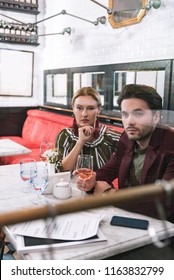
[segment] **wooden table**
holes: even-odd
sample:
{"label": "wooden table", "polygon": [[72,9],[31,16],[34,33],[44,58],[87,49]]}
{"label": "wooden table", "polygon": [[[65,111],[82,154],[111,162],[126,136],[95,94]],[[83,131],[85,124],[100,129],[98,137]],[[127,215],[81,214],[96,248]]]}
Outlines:
{"label": "wooden table", "polygon": [[0,139],[0,154],[1,158],[3,156],[10,156],[22,154],[26,154],[31,153],[31,150],[13,141],[9,139]]}
{"label": "wooden table", "polygon": [[[50,251],[48,250],[32,252],[22,255],[21,258],[34,260],[32,259],[76,259],[74,260],[85,259],[97,260],[106,258],[152,243],[148,230],[141,230],[116,226],[111,226],[110,222],[113,215],[119,215],[129,217],[148,219],[150,228],[154,228],[160,239],[166,239],[166,232],[161,221],[156,219],[122,210],[113,206],[109,206],[98,209],[89,210],[86,212],[101,214],[103,217],[100,227],[107,240],[105,241],[67,247],[56,249],[50,255]],[[19,166],[17,163],[16,165],[0,166],[0,182],[1,180],[0,189],[0,213],[22,209],[29,207],[34,207],[32,203],[34,193],[24,193],[22,190],[25,184],[20,178],[19,171]],[[174,224],[166,222],[168,236],[174,236]],[[72,181],[72,187],[73,191],[71,200],[80,196],[80,192]],[[51,204],[64,202],[58,200],[51,195],[46,195],[47,198]],[[11,233],[7,230],[7,237],[11,238]],[[12,243],[13,241],[15,246],[15,241],[12,237]]]}

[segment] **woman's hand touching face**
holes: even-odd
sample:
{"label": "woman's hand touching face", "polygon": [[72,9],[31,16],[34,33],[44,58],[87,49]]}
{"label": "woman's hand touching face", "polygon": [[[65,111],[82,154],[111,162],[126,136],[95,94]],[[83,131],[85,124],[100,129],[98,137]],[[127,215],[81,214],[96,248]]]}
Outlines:
{"label": "woman's hand touching face", "polygon": [[83,126],[85,127],[80,127],[78,130],[78,132],[79,140],[85,142],[92,140],[93,136],[93,134],[95,130],[92,126]]}

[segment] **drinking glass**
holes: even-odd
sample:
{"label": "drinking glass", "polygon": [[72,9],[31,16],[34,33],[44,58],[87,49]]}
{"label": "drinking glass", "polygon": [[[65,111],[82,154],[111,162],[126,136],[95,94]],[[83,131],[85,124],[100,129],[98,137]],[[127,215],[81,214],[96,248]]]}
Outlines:
{"label": "drinking glass", "polygon": [[[23,192],[28,192],[32,191],[32,189],[31,187],[33,178],[37,175],[37,164],[35,159],[30,158],[26,158],[20,161],[20,174],[21,178],[25,183],[26,181],[28,185],[29,186],[24,189],[23,188]],[[31,174],[31,167],[33,171]]]}
{"label": "drinking glass", "polygon": [[[45,201],[42,197],[42,194],[46,189],[48,185],[48,169],[46,163],[44,163],[41,165],[39,164],[37,168],[37,176],[34,177],[32,181],[32,185],[34,189],[37,194],[37,197],[33,201],[34,204],[39,204],[46,203],[46,199]],[[31,174],[33,173],[32,167],[30,170]]]}
{"label": "drinking glass", "polygon": [[40,160],[44,162],[47,162],[47,158],[44,154],[46,151],[54,148],[54,144],[50,142],[42,142],[40,145]]}
{"label": "drinking glass", "polygon": [[[89,155],[79,155],[77,159],[76,168],[76,169],[78,173],[79,178],[82,179],[83,179],[83,184],[85,184],[85,181],[91,178],[89,177],[92,177],[93,171],[93,156]],[[82,197],[84,197],[84,191],[82,191]]]}

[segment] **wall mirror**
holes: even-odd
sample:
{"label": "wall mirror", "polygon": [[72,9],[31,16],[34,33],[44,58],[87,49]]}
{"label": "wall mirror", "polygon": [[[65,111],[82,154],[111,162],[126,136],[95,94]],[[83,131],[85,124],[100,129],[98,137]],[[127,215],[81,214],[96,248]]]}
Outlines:
{"label": "wall mirror", "polygon": [[67,70],[60,70],[59,73],[52,71],[51,70],[47,72],[49,73],[45,73],[44,84],[45,82],[45,91],[46,93],[45,98],[45,102],[56,104],[60,104],[66,106],[68,105],[68,75],[66,71]]}
{"label": "wall mirror", "polygon": [[88,72],[84,73],[74,73],[73,76],[73,92],[75,93],[79,88],[87,86],[90,86],[94,88],[100,93],[102,101],[102,104],[104,104],[104,98],[105,80],[105,72]]}
{"label": "wall mirror", "polygon": [[155,70],[145,71],[141,70],[143,71],[115,71],[114,74],[113,93],[113,106],[117,108],[117,100],[118,96],[120,93],[123,86],[127,84],[142,84],[154,87],[163,99],[163,104],[164,102],[164,96],[165,76],[165,71],[163,70]]}
{"label": "wall mirror", "polygon": [[89,66],[70,68],[47,70],[44,71],[44,105],[48,105],[64,112],[64,111],[72,113],[71,101],[74,93],[80,88],[84,86],[91,86],[97,89],[101,95],[102,101],[102,108],[101,115],[106,119],[113,122],[121,122],[120,112],[117,103],[118,96],[123,86],[130,83],[144,84],[155,87],[163,99],[163,107],[166,112],[168,119],[168,110],[174,110],[174,73],[173,60],[159,60],[155,61],[135,62],[130,63]]}
{"label": "wall mirror", "polygon": [[153,61],[139,62],[120,64],[111,65],[112,71],[110,74],[111,78],[110,83],[112,85],[112,89],[110,89],[112,92],[109,102],[111,104],[112,102],[112,111],[107,111],[108,114],[113,116],[118,114],[118,110],[117,99],[122,87],[126,84],[132,83],[141,84],[145,84],[154,87],[161,96],[163,101],[163,121],[167,123],[172,123],[171,118],[171,110],[173,110],[174,105],[174,92],[172,88],[172,82],[171,78],[172,74],[172,64],[173,64],[172,60],[161,60],[157,61]]}
{"label": "wall mirror", "polygon": [[118,64],[112,65],[112,74],[110,74],[112,78],[111,84],[113,85],[112,90],[113,108],[118,110],[117,99],[122,87],[126,84],[134,83],[137,84],[145,84],[154,87],[161,96],[163,100],[163,108],[166,110],[170,109],[170,75],[172,67],[172,62],[169,60],[161,60],[157,61],[153,61],[139,62],[122,64]]}
{"label": "wall mirror", "polygon": [[108,19],[110,23],[113,28],[118,28],[131,25],[136,23],[140,22],[147,12],[147,11],[144,7],[148,4],[148,0],[109,0],[108,7],[112,10],[112,14],[110,14],[108,15]]}

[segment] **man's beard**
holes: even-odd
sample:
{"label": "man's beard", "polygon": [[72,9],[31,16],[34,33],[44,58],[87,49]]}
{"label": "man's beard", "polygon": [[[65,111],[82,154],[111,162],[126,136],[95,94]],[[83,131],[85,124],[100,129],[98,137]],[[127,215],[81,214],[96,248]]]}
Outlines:
{"label": "man's beard", "polygon": [[152,127],[151,129],[144,131],[144,133],[139,130],[138,131],[140,132],[139,135],[133,135],[127,134],[127,135],[130,140],[139,141],[144,141],[150,138],[152,134],[154,129]]}

